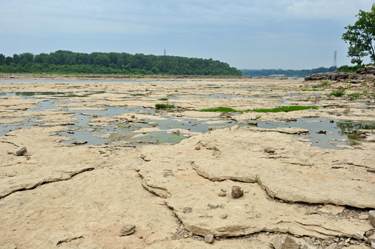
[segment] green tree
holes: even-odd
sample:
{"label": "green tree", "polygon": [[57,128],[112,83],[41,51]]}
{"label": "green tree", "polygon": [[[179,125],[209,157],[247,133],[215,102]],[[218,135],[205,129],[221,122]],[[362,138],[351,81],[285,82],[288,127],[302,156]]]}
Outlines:
{"label": "green tree", "polygon": [[[110,60],[107,56],[103,54],[99,54],[99,56],[98,54],[94,60],[94,63],[97,65],[102,65],[108,67],[110,62]],[[101,71],[104,71],[104,69],[101,69]]]}
{"label": "green tree", "polygon": [[[375,62],[375,53],[374,49],[375,33],[375,2],[372,6],[370,13],[362,10],[358,11],[360,12],[355,16],[359,18],[354,25],[349,25],[344,29],[348,30],[342,35],[342,38],[346,43],[349,42],[350,47],[353,47],[352,51],[349,48],[348,55],[350,57],[354,57],[354,62],[359,63],[355,58],[358,58],[358,52],[368,53],[372,61]],[[349,53],[353,51],[354,48],[355,53]]]}
{"label": "green tree", "polygon": [[0,55],[0,65],[1,65],[5,64],[5,59],[6,59],[5,55],[1,54]]}
{"label": "green tree", "polygon": [[368,52],[363,51],[363,49],[357,46],[349,46],[348,51],[348,57],[352,57],[351,62],[353,64],[361,65],[363,61],[362,58],[368,55]]}

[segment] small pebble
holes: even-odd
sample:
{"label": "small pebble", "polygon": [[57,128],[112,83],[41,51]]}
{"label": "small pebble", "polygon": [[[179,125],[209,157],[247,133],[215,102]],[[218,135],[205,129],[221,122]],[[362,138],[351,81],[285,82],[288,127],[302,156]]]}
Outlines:
{"label": "small pebble", "polygon": [[243,196],[243,191],[242,187],[237,186],[233,186],[232,189],[232,195],[234,198],[238,198]]}
{"label": "small pebble", "polygon": [[213,234],[207,234],[205,237],[205,242],[211,244],[215,243],[214,242],[214,238]]}
{"label": "small pebble", "polygon": [[227,218],[227,214],[223,214],[220,216],[222,219],[226,219]]}
{"label": "small pebble", "polygon": [[15,153],[16,156],[23,156],[27,151],[26,147],[21,147],[23,148],[18,149]]}
{"label": "small pebble", "polygon": [[264,152],[269,153],[275,153],[275,148],[272,147],[268,147],[264,149]]}
{"label": "small pebble", "polygon": [[221,191],[218,195],[220,197],[225,197],[226,195],[226,193]]}
{"label": "small pebble", "polygon": [[200,148],[201,150],[200,145],[196,145],[198,146],[195,146],[195,150],[200,150]]}
{"label": "small pebble", "polygon": [[367,220],[368,219],[368,215],[360,215],[359,218],[361,220]]}
{"label": "small pebble", "polygon": [[121,229],[120,234],[120,236],[126,236],[131,234],[135,232],[135,225],[129,224],[128,225],[124,225]]}

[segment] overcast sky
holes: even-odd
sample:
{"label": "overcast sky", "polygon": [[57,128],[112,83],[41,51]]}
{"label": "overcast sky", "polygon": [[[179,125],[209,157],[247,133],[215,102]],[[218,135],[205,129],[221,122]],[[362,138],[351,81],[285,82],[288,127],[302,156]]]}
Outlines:
{"label": "overcast sky", "polygon": [[329,67],[333,64],[334,51],[337,51],[337,65],[351,64],[347,55],[347,44],[340,38],[345,31],[344,27],[355,22],[360,9],[370,11],[373,0],[220,0],[60,0],[0,0],[0,53],[9,56],[26,52],[37,54],[53,52],[57,50],[67,50],[75,52],[120,52],[162,55],[165,48],[167,55],[204,58],[209,58],[226,62],[239,69],[279,69],[309,69],[322,66]]}

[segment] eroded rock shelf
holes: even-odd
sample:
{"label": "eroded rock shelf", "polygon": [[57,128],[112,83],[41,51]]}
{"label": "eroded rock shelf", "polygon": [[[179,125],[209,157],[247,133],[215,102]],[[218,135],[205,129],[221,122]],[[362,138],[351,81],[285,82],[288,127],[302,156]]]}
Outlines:
{"label": "eroded rock shelf", "polygon": [[[375,145],[373,138],[375,131],[375,102],[370,96],[353,99],[347,96],[339,97],[328,96],[331,91],[345,86],[345,82],[330,81],[322,91],[300,91],[321,87],[321,81],[311,81],[238,78],[202,78],[134,79],[103,82],[61,82],[56,78],[50,81],[32,82],[4,81],[0,83],[0,230],[0,248],[271,248],[279,243],[289,243],[296,248],[342,248],[370,248],[374,229],[368,217],[369,211],[375,209]],[[298,105],[319,107],[300,111],[271,113],[239,112],[251,109]],[[219,107],[229,107],[240,111],[235,113],[203,112],[198,110]],[[173,103],[175,107],[170,110],[155,110],[156,103]],[[232,186],[239,186],[244,193],[234,198],[231,194]],[[360,85],[355,91],[372,90],[369,86]],[[124,225],[133,229],[123,234]]]}

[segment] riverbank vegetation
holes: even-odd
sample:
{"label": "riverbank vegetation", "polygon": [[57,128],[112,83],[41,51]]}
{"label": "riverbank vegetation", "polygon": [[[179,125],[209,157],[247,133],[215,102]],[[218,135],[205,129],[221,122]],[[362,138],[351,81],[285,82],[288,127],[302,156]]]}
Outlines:
{"label": "riverbank vegetation", "polygon": [[242,72],[226,63],[211,59],[190,58],[175,56],[162,56],[138,54],[133,55],[126,53],[105,53],[95,52],[90,54],[59,50],[48,54],[44,53],[35,55],[31,53],[16,54],[7,57],[0,53],[0,73],[42,73],[65,74],[113,74],[136,75],[226,75],[241,76]]}
{"label": "riverbank vegetation", "polygon": [[263,76],[276,76],[278,75],[288,77],[304,77],[309,76],[312,74],[319,73],[334,72],[336,69],[336,67],[324,68],[326,67],[318,67],[320,68],[309,69],[297,70],[287,69],[289,70],[277,69],[262,69],[258,70],[244,69],[241,70],[244,76],[260,77]]}

